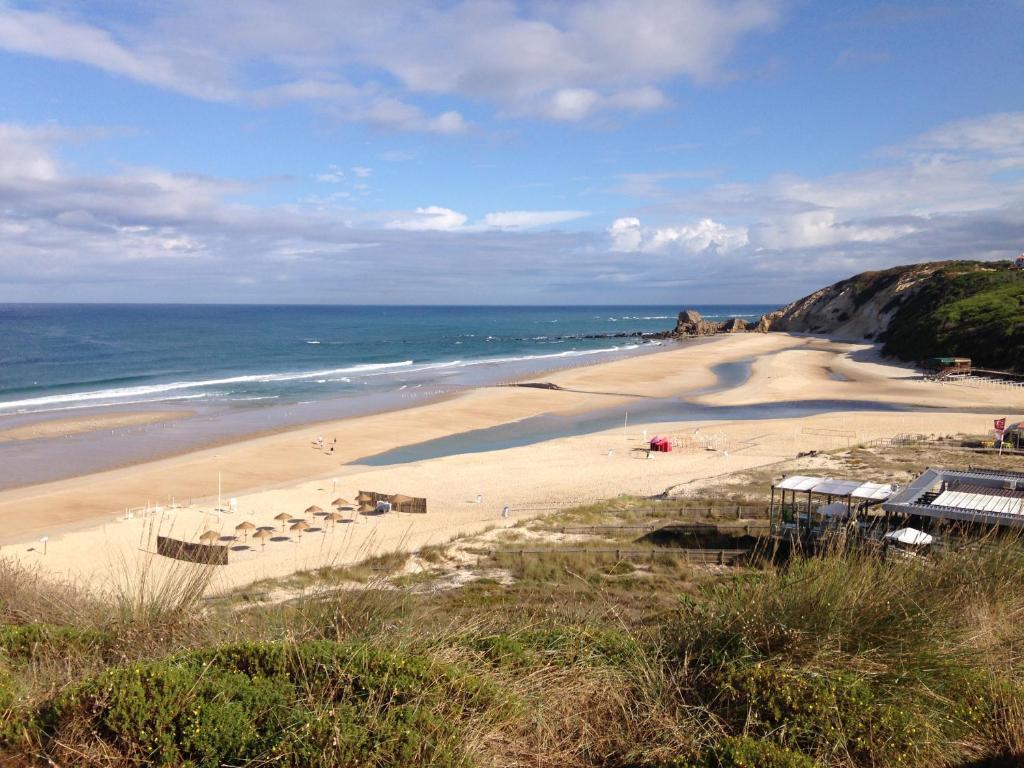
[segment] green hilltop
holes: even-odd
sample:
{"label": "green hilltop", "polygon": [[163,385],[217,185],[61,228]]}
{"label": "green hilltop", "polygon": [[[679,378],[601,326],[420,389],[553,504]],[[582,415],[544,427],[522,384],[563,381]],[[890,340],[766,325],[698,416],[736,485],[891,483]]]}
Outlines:
{"label": "green hilltop", "polygon": [[998,369],[1024,370],[1024,269],[1012,268],[1008,263],[950,262],[931,274],[918,290],[901,303],[888,329],[883,336],[885,354],[907,360],[944,355],[971,357],[975,365]]}
{"label": "green hilltop", "polygon": [[950,261],[901,266],[860,274],[820,290],[766,316],[761,327],[770,330],[829,334],[838,337],[871,339],[883,343],[883,354],[910,362],[938,356],[970,356],[976,366],[1004,370],[1024,370],[1024,270],[1007,261]]}

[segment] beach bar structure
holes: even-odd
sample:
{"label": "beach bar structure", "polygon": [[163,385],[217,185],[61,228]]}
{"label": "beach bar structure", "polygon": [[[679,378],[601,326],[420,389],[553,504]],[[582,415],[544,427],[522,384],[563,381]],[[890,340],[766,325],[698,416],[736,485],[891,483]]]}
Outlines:
{"label": "beach bar structure", "polygon": [[959,470],[929,468],[917,478],[887,500],[882,506],[888,514],[915,517],[934,524],[948,522],[971,523],[987,526],[1024,528],[1024,472],[1000,471],[975,469]]}
{"label": "beach bar structure", "polygon": [[924,367],[940,375],[952,373],[970,373],[972,369],[972,358],[947,356],[949,357],[936,357],[928,358],[924,363]]}
{"label": "beach bar structure", "polygon": [[872,482],[798,475],[783,478],[772,485],[769,511],[769,518],[772,535],[792,539],[799,539],[820,534],[822,527],[821,522],[856,520],[891,496],[894,491],[893,485]]}

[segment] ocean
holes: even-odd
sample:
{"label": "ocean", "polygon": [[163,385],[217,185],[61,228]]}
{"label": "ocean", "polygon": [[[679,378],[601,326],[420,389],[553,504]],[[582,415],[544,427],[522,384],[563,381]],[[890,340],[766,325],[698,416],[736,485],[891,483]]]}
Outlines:
{"label": "ocean", "polygon": [[[677,306],[551,307],[409,307],[181,305],[23,305],[0,305],[0,431],[49,421],[105,415],[112,412],[171,411],[178,415],[171,421],[5,441],[0,433],[0,488],[14,487],[127,465],[294,426],[413,406],[469,388],[540,376],[549,371],[656,351],[660,347],[633,334],[673,328]],[[737,315],[755,319],[773,306],[698,306],[712,320]]]}
{"label": "ocean", "polygon": [[[85,409],[174,404],[207,410],[248,409],[354,399],[493,383],[529,373],[618,356],[641,350],[644,339],[618,335],[671,329],[680,306],[456,307],[171,305],[46,305],[0,304],[0,417],[36,414],[78,415]],[[737,316],[754,319],[774,306],[696,306],[711,320]]]}

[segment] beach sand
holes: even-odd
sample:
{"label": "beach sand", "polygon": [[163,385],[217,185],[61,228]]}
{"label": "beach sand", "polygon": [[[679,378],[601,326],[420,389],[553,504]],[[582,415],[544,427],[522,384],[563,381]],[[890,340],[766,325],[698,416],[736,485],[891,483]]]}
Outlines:
{"label": "beach sand", "polygon": [[[0,493],[0,554],[39,566],[46,572],[103,589],[133,581],[142,569],[173,572],[173,561],[152,556],[156,532],[192,540],[208,528],[230,537],[239,521],[278,526],[272,516],[282,511],[296,515],[314,503],[326,509],[336,495],[351,499],[360,489],[427,497],[428,515],[357,516],[358,522],[330,526],[308,517],[315,528],[300,537],[287,530],[265,546],[230,552],[231,565],[217,568],[213,589],[222,591],[301,570],[354,562],[378,552],[416,548],[567,506],[625,493],[648,495],[690,481],[780,461],[802,451],[838,448],[837,440],[857,442],[907,432],[980,434],[991,428],[991,419],[1024,411],[1024,392],[1009,387],[985,389],[923,381],[909,368],[882,363],[870,346],[779,334],[720,337],[710,344],[669,346],[664,352],[564,371],[539,378],[558,384],[562,390],[509,387],[483,388],[420,407],[301,428],[138,466]],[[799,418],[653,424],[556,439],[532,445],[382,467],[350,465],[353,460],[404,445],[547,413],[580,413],[607,406],[627,407],[653,397],[688,396],[709,405],[749,405],[812,400],[851,400],[964,409],[941,413],[841,410]],[[690,448],[644,460],[629,450],[642,444],[644,432],[684,437]],[[751,360],[750,380],[734,388],[697,395],[715,384],[712,365]],[[236,498],[236,513],[214,513],[219,474],[224,505]],[[164,510],[123,520],[124,508],[162,505]],[[316,437],[339,443],[333,456],[314,448]],[[189,508],[166,509],[172,497]],[[512,520],[503,521],[499,511],[508,504]],[[703,439],[720,450],[705,450],[698,444]],[[47,534],[46,555],[37,539]],[[246,548],[245,540],[225,543]]]}
{"label": "beach sand", "polygon": [[136,412],[107,412],[99,414],[36,421],[5,429],[0,430],[0,442],[16,441],[60,437],[76,434],[169,422],[186,418],[194,414],[190,411],[140,411]]}

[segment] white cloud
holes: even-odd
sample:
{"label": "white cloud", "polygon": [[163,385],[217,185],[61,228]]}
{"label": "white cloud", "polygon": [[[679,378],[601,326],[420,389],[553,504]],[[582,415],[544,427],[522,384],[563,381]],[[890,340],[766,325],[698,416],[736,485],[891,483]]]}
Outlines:
{"label": "white cloud", "polygon": [[186,66],[186,51],[180,50],[169,56],[160,51],[156,43],[133,45],[117,41],[110,32],[95,26],[61,17],[52,13],[25,11],[0,6],[0,48],[19,53],[89,65],[114,74],[210,100],[225,100],[237,95],[220,78],[225,68],[217,53],[192,49],[191,65]]}
{"label": "white cloud", "polygon": [[554,120],[577,121],[587,117],[599,102],[600,96],[596,91],[584,88],[573,88],[569,89],[561,89],[552,94],[544,110],[544,114]]}
{"label": "white cloud", "polygon": [[529,229],[534,227],[549,226],[583,218],[591,214],[586,211],[565,210],[567,211],[512,211],[487,213],[484,218],[483,223],[486,227],[509,230]]}
{"label": "white cloud", "polygon": [[0,179],[24,179],[47,180],[55,178],[58,170],[57,165],[47,146],[54,137],[56,129],[38,128],[32,129],[17,125],[7,124],[0,124]]}
{"label": "white cloud", "polygon": [[446,208],[438,206],[428,206],[417,208],[413,214],[408,214],[390,221],[386,226],[391,229],[396,229],[414,231],[450,231],[459,229],[467,222],[468,218],[465,214]]}
{"label": "white cloud", "polygon": [[619,252],[632,252],[640,250],[644,239],[639,218],[633,217],[624,217],[615,220],[609,228],[608,233],[611,239],[611,250]]}
{"label": "white cloud", "polygon": [[915,227],[909,224],[894,225],[837,222],[837,213],[832,210],[816,210],[796,214],[779,216],[753,226],[751,232],[751,242],[757,247],[782,250],[829,246],[846,243],[881,243],[914,233]]}
{"label": "white cloud", "polygon": [[1024,112],[990,114],[982,118],[973,118],[952,122],[924,134],[913,145],[924,148],[946,149],[959,152],[972,151],[1014,156],[1019,160],[1024,160]]}
{"label": "white cloud", "polygon": [[369,178],[372,174],[372,169],[368,167],[360,166],[354,166],[351,170],[356,177],[361,178]]}
{"label": "white cloud", "polygon": [[342,119],[360,122],[365,122],[386,130],[427,132],[443,135],[451,135],[465,132],[470,127],[459,112],[448,111],[432,117],[418,107],[396,98],[388,96],[382,96],[376,98],[366,106],[342,109],[337,114]]}
{"label": "white cloud", "polygon": [[702,253],[711,250],[717,253],[728,253],[748,244],[748,236],[745,228],[731,228],[707,218],[690,225],[645,229],[638,218],[628,217],[615,220],[608,230],[612,250],[622,252],[662,253],[669,251],[680,251],[692,254]]}
{"label": "white cloud", "polygon": [[266,106],[292,101],[312,102],[345,119],[362,120],[388,128],[458,135],[468,129],[462,113],[452,110],[431,114],[410,101],[416,95],[446,95],[490,104],[504,114],[534,114],[557,120],[582,120],[600,109],[635,111],[662,108],[667,102],[658,85],[683,77],[701,81],[714,77],[745,36],[773,28],[780,15],[781,0],[696,0],[668,3],[658,0],[591,0],[553,4],[518,4],[510,2],[424,2],[406,5],[327,3],[317,0],[264,0],[246,5],[185,0],[177,3],[148,5],[112,24],[99,18],[90,21],[75,4],[59,4],[46,11],[24,11],[0,5],[0,49],[77,63],[207,100],[239,100]]}
{"label": "white cloud", "polygon": [[613,94],[606,100],[611,107],[638,111],[648,111],[662,108],[668,105],[668,100],[658,88],[647,85],[639,88],[621,91]]}
{"label": "white cloud", "polygon": [[320,173],[315,176],[316,180],[325,183],[339,184],[343,182],[345,177],[344,171],[337,166],[332,164],[329,167],[327,171]]}

